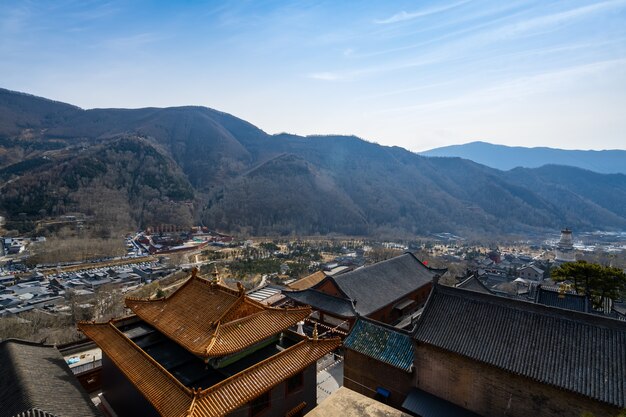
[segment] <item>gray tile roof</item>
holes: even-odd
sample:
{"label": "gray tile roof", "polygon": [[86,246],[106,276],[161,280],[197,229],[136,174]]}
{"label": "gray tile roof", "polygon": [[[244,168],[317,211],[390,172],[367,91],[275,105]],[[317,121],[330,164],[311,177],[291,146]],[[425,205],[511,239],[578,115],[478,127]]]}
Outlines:
{"label": "gray tile roof", "polygon": [[[350,299],[356,301],[355,308],[360,315],[366,316],[393,302],[398,300],[413,291],[431,282],[435,275],[443,275],[446,269],[432,269],[424,265],[410,252],[369,266],[367,266],[337,276],[325,278],[334,281],[341,291]],[[315,287],[323,284],[319,283]]]}
{"label": "gray tile roof", "polygon": [[18,415],[31,416],[39,416],[52,415],[66,417],[86,417],[101,416],[72,373],[59,352],[55,347],[11,339],[0,342],[0,417],[12,417]]}
{"label": "gray tile roof", "polygon": [[350,334],[344,341],[344,346],[365,355],[386,363],[407,372],[411,372],[413,364],[414,351],[411,336],[407,333],[373,321],[360,318],[355,324]]}
{"label": "gray tile roof", "polygon": [[335,297],[314,289],[309,288],[309,289],[298,291],[284,291],[283,294],[289,298],[302,304],[309,305],[316,310],[320,310],[331,313],[339,317],[348,318],[357,316],[356,314],[351,301],[344,298]]}
{"label": "gray tile roof", "polygon": [[457,288],[462,288],[468,290],[490,294],[494,293],[482,283],[476,276],[477,275],[473,275],[461,282],[456,285]]}
{"label": "gray tile roof", "polygon": [[588,303],[585,296],[580,294],[565,293],[561,294],[556,290],[542,287],[540,284],[537,288],[537,292],[535,298],[536,302],[540,304],[581,312],[588,312]]}
{"label": "gray tile roof", "polygon": [[485,294],[436,285],[417,324],[414,336],[418,343],[431,345],[483,363],[622,408],[626,405],[626,323],[613,319]]}
{"label": "gray tile roof", "polygon": [[452,403],[417,388],[412,388],[403,403],[401,407],[415,415],[423,417],[480,417],[479,415],[472,412]]}

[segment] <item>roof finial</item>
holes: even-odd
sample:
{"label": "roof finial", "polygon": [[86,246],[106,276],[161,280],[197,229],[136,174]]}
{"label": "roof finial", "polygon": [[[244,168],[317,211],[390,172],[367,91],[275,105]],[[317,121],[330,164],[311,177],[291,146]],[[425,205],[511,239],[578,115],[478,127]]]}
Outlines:
{"label": "roof finial", "polygon": [[214,265],[214,272],[212,273],[213,277],[213,282],[215,283],[219,283],[220,281],[219,272],[217,266],[218,265]]}
{"label": "roof finial", "polygon": [[318,322],[314,323],[313,335],[313,340],[317,341],[318,339],[318,332],[317,327],[317,323]]}
{"label": "roof finial", "polygon": [[240,294],[244,294],[245,292],[245,288],[242,284],[241,282],[237,282],[237,287],[238,289]]}
{"label": "roof finial", "polygon": [[198,269],[197,267],[194,267],[191,272],[192,272],[192,278],[196,278],[197,277]]}

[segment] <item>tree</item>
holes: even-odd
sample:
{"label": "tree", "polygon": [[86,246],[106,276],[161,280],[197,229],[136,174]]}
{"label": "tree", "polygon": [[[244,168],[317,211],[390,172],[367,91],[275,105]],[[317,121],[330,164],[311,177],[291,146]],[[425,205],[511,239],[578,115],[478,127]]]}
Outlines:
{"label": "tree", "polygon": [[590,263],[583,261],[576,261],[578,262],[566,263],[553,270],[551,275],[553,280],[557,282],[562,282],[567,281],[571,283],[575,291],[579,294],[583,294],[591,299],[595,308],[600,307],[604,298],[609,298],[613,300],[620,299],[626,292],[626,275],[623,270],[613,267]]}

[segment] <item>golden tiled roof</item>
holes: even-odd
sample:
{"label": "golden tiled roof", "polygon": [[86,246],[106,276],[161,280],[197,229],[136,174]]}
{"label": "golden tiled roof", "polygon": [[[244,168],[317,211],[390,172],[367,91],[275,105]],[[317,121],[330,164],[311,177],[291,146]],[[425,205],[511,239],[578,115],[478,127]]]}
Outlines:
{"label": "golden tiled roof", "polygon": [[289,284],[288,287],[295,290],[303,290],[311,287],[322,281],[326,276],[323,271],[319,271],[300,279]]}
{"label": "golden tiled roof", "polygon": [[94,323],[80,322],[77,327],[88,337],[93,340],[137,388],[152,405],[164,416],[180,416],[186,413],[192,401],[193,392],[181,383],[159,364],[127,337],[112,323]]}
{"label": "golden tiled roof", "polygon": [[175,292],[166,298],[149,300],[128,297],[124,303],[139,317],[194,354],[205,358],[224,356],[238,351],[283,330],[308,317],[311,311],[308,307],[301,308],[281,309],[266,306],[247,297],[242,287],[237,291],[216,283],[193,276]]}
{"label": "golden tiled roof", "polygon": [[316,340],[306,339],[280,353],[269,358],[215,385],[200,392],[197,398],[193,415],[205,417],[222,415],[232,412],[244,404],[262,394],[281,382],[300,372],[309,365],[335,349],[341,344],[341,340],[337,338]]}
{"label": "golden tiled roof", "polygon": [[215,385],[204,390],[193,390],[185,386],[115,327],[114,323],[95,323],[81,322],[77,327],[97,344],[163,417],[206,417],[223,416],[239,408],[283,381],[300,372],[308,366],[341,345],[340,338],[328,339],[306,339],[287,349]]}

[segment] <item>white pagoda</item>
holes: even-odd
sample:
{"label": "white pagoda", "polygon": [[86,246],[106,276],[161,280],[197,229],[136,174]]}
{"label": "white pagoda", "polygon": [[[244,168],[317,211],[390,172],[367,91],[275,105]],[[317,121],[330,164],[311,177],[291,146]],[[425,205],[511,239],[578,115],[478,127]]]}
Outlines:
{"label": "white pagoda", "polygon": [[558,243],[555,251],[556,253],[555,262],[559,264],[576,261],[575,253],[573,243],[572,232],[570,229],[566,228],[561,231],[561,235],[559,243]]}

